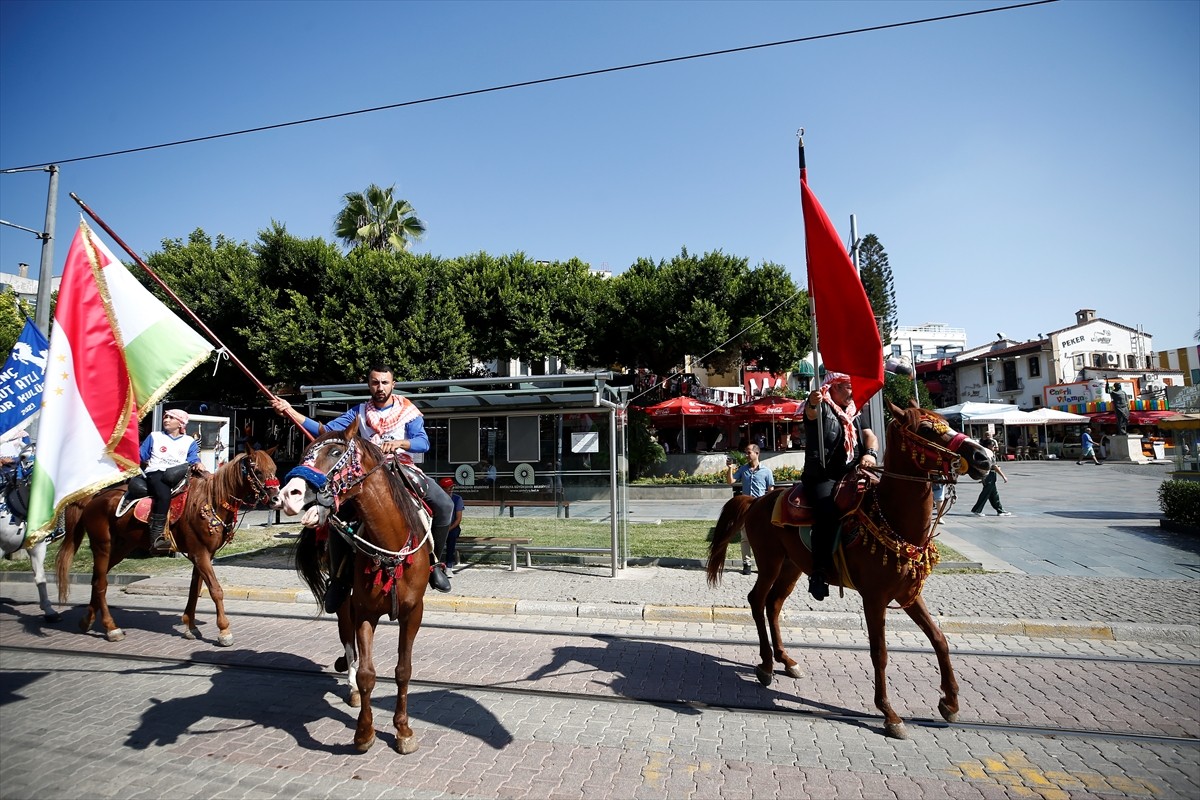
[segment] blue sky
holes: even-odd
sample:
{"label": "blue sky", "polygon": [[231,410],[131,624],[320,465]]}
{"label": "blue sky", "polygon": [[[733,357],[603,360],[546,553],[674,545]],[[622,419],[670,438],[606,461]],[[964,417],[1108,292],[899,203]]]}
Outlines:
{"label": "blue sky", "polygon": [[[5,1],[0,4],[0,169],[52,161],[61,163],[55,269],[58,275],[80,213],[67,194],[74,191],[143,255],[195,230],[251,242],[275,219],[297,236],[328,238],[343,194],[378,182],[412,203],[430,230],[414,249],[443,256],[521,251],[538,260],[579,259],[619,273],[640,257],[669,260],[683,247],[781,263],[805,283],[795,132],[804,127],[810,185],[845,239],[854,213],[861,234],[876,233],[889,255],[902,325],[942,322],[967,329],[970,345],[982,344],[1001,332],[1019,340],[1071,325],[1080,307],[1153,334],[1156,349],[1188,346],[1200,321],[1200,2],[1069,2],[719,56],[450,100],[148,152],[66,163],[67,159],[578,72],[1007,5],[1002,2],[798,2],[90,3]],[[48,178],[40,173],[0,175],[0,218],[39,230],[43,224]],[[0,226],[0,271],[40,263],[40,243],[29,233]]]}

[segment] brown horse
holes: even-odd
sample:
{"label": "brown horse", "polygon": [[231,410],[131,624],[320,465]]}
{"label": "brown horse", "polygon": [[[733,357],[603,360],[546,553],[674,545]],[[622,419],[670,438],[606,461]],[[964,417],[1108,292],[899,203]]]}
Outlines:
{"label": "brown horse", "polygon": [[[234,537],[240,506],[264,503],[278,507],[278,482],[271,450],[254,450],[248,447],[246,454],[240,454],[210,476],[190,478],[185,505],[179,519],[169,525],[177,549],[191,559],[193,566],[188,602],[182,618],[184,636],[189,639],[200,637],[194,620],[202,579],[217,609],[218,645],[229,646],[234,641],[225,611],[223,591],[213,567],[213,556]],[[92,591],[87,613],[80,623],[80,630],[87,633],[98,615],[110,641],[118,641],[126,635],[113,621],[107,601],[108,571],[135,550],[150,548],[150,523],[137,519],[132,510],[118,517],[116,513],[126,489],[124,484],[100,491],[90,499],[69,505],[65,511],[67,535],[60,548],[56,563],[60,602],[68,601],[70,564],[86,532],[93,556]]]}
{"label": "brown horse", "polygon": [[[886,734],[896,738],[907,738],[903,721],[894,711],[887,697],[885,619],[889,603],[896,601],[930,640],[940,666],[942,694],[938,710],[947,721],[954,721],[958,711],[958,690],[945,637],[934,621],[921,595],[923,584],[939,558],[932,540],[932,481],[952,482],[962,472],[980,481],[992,467],[992,454],[975,440],[953,430],[941,416],[915,406],[905,409],[889,403],[892,419],[887,428],[884,466],[878,484],[868,489],[857,510],[843,519],[843,536],[857,532],[857,538],[839,550],[840,567],[830,577],[829,583],[858,590],[862,599],[874,669],[876,707],[884,714]],[[724,505],[715,530],[707,564],[708,582],[714,585],[720,581],[728,545],[740,529],[747,536],[760,572],[748,598],[759,636],[761,661],[755,671],[761,683],[770,685],[775,661],[784,665],[784,673],[799,678],[802,674],[783,647],[778,614],[802,573],[812,573],[812,554],[795,527],[785,527],[772,521],[776,502],[786,490],[779,489],[760,498],[736,496]]]}
{"label": "brown horse", "polygon": [[321,568],[326,547],[317,535],[342,536],[355,551],[351,597],[338,610],[339,630],[351,683],[350,705],[360,707],[353,746],[362,753],[376,741],[370,697],[377,681],[372,642],[380,617],[386,613],[399,623],[398,659],[394,674],[398,693],[393,723],[396,732],[395,749],[402,755],[417,751],[417,740],[409,724],[407,706],[412,667],[412,646],[422,621],[424,596],[431,564],[426,532],[428,527],[419,504],[396,471],[389,467],[384,453],[372,443],[354,434],[354,426],[342,432],[329,432],[310,445],[300,465],[289,474],[281,491],[282,508],[289,516],[305,511],[302,521],[305,526],[296,550],[296,568],[321,605],[328,582]]}

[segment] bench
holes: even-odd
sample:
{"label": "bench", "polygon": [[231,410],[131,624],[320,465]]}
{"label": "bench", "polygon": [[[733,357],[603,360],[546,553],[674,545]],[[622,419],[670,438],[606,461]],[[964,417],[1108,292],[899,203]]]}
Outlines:
{"label": "bench", "polygon": [[[533,541],[529,538],[460,536],[455,547],[458,551],[501,552],[508,550],[511,555],[510,570],[515,572],[517,568],[518,548],[528,545]],[[528,553],[526,553],[527,566],[531,566]]]}
{"label": "bench", "polygon": [[515,507],[556,507],[556,518],[560,515],[559,508],[568,520],[570,516],[570,501],[565,499],[507,499],[498,501],[500,515],[507,505],[510,514],[510,518],[515,517]]}

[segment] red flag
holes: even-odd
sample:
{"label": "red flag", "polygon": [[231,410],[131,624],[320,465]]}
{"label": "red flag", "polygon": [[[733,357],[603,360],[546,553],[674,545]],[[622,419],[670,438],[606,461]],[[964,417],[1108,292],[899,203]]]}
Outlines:
{"label": "red flag", "polygon": [[852,377],[854,402],[860,409],[884,384],[882,344],[875,317],[863,285],[835,229],[807,183],[806,170],[802,165],[800,169],[809,290],[814,307],[822,362],[827,370],[845,373]]}

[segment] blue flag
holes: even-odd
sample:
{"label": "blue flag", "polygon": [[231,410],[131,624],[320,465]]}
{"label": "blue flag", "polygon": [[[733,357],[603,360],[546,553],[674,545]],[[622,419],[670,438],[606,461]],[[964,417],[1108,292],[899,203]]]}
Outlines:
{"label": "blue flag", "polygon": [[23,331],[13,347],[0,375],[0,437],[26,424],[40,409],[49,343],[32,321],[27,319]]}

